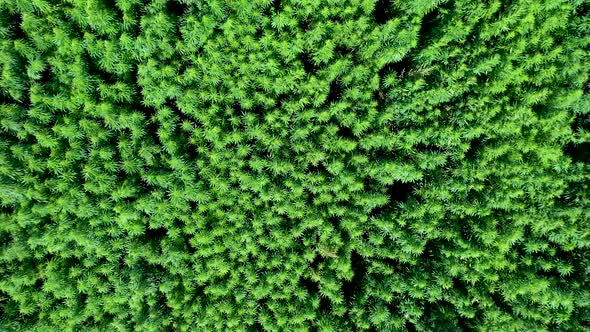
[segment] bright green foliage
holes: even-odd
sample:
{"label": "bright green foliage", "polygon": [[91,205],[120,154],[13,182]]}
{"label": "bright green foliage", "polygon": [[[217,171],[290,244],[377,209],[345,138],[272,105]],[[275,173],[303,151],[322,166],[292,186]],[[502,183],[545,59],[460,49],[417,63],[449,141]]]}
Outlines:
{"label": "bright green foliage", "polygon": [[0,331],[14,331],[581,331],[590,329],[590,4],[583,0],[417,0],[413,1],[327,0],[0,0]]}

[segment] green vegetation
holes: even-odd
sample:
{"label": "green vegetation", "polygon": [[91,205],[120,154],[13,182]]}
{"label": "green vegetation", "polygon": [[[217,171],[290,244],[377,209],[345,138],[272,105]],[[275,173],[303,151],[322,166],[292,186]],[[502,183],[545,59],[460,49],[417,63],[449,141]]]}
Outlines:
{"label": "green vegetation", "polygon": [[413,0],[211,0],[0,0],[0,331],[579,331],[590,330],[590,3],[584,0]]}

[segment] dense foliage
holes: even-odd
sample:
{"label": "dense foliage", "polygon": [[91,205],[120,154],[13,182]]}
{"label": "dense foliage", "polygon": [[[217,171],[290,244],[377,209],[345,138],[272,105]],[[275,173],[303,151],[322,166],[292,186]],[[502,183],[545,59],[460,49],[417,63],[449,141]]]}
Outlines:
{"label": "dense foliage", "polygon": [[396,331],[580,331],[590,329],[590,4],[584,0],[415,0],[411,1],[331,0],[0,0],[0,331]]}

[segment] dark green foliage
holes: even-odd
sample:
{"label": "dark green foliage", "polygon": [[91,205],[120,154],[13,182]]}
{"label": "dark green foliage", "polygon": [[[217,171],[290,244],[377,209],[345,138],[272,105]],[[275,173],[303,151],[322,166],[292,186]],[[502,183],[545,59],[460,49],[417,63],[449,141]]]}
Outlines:
{"label": "dark green foliage", "polygon": [[491,331],[581,331],[590,329],[590,20],[588,3],[580,0],[451,1],[187,0],[0,0],[0,330],[5,331]]}

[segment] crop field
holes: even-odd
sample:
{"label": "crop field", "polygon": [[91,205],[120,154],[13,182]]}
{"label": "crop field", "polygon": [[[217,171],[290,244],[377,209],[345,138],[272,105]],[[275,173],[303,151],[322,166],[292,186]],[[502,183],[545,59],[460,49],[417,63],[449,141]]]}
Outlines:
{"label": "crop field", "polygon": [[76,332],[81,331],[409,331],[590,331],[590,2],[583,0],[0,0],[0,331]]}

